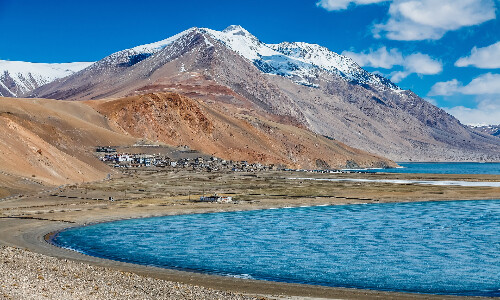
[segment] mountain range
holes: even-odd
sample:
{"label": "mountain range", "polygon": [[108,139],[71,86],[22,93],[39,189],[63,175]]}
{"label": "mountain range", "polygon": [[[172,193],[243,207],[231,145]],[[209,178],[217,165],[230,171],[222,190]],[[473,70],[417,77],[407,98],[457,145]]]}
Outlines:
{"label": "mountain range", "polygon": [[500,125],[469,125],[469,128],[478,131],[488,134],[498,137],[500,137]]}
{"label": "mountain range", "polygon": [[[386,78],[366,71],[349,58],[333,52],[322,46],[298,42],[292,43],[266,44],[240,26],[230,26],[221,32],[205,28],[191,28],[165,40],[116,52],[94,63],[77,63],[73,69],[66,68],[67,74],[62,74],[28,84],[35,75],[16,76],[12,74],[21,74],[13,69],[4,72],[0,86],[7,86],[10,94],[0,89],[1,95],[70,100],[110,99],[160,93],[174,93],[196,100],[204,106],[238,112],[238,116],[268,121],[309,130],[313,133],[383,157],[398,161],[500,161],[500,140],[496,137],[464,126],[457,119],[408,90],[403,90]],[[8,86],[5,79],[21,78],[22,89],[11,82]],[[209,145],[197,145],[201,149]]]}
{"label": "mountain range", "polygon": [[39,63],[34,63],[18,61],[10,61],[0,60],[0,96],[7,97],[20,97],[45,84],[49,83],[59,78],[65,77],[87,67],[93,63],[89,62],[61,63],[57,64]]}

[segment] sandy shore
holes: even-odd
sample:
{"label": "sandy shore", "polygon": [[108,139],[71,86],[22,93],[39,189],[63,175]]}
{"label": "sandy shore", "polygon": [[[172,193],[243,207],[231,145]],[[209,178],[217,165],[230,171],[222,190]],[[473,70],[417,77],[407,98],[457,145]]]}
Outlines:
{"label": "sandy shore", "polygon": [[[231,187],[236,195],[249,185],[261,192],[254,197],[236,204],[212,204],[189,202],[179,189],[178,195],[160,198],[148,196],[119,201],[92,200],[89,194],[94,193],[104,196],[114,192],[112,188],[115,183],[111,182],[100,185],[90,192],[90,185],[66,188],[50,194],[41,193],[21,198],[10,199],[0,202],[0,245],[9,246],[0,249],[0,257],[9,263],[2,263],[0,294],[7,298],[50,299],[114,299],[123,298],[138,299],[248,299],[244,297],[258,297],[291,299],[297,297],[340,299],[465,299],[469,297],[442,296],[347,289],[269,282],[208,275],[136,265],[95,258],[53,246],[45,241],[46,235],[65,228],[87,224],[121,219],[192,213],[243,210],[289,206],[381,202],[394,202],[396,193],[404,201],[451,200],[454,195],[461,195],[460,199],[500,199],[500,188],[446,187],[424,187],[375,183],[332,183],[305,182],[303,189],[309,190],[318,189],[318,184],[324,185],[324,189],[336,195],[299,197],[282,194],[278,197],[266,197],[265,188],[253,186],[260,181],[254,178],[241,187]],[[289,183],[283,174],[275,174],[261,182],[271,181],[271,185],[284,181],[285,187]],[[184,189],[187,184],[181,180],[185,175],[193,185],[193,174],[185,173],[171,179]],[[472,181],[476,180],[500,181],[500,176],[479,176],[465,178]],[[345,189],[357,189],[363,197],[349,197],[339,193]],[[64,275],[69,271],[92,281],[84,281]],[[456,179],[465,180],[463,176],[437,176],[442,179]],[[419,178],[430,179],[436,176],[419,175]],[[423,197],[421,192],[422,188],[430,193]],[[244,178],[234,178],[238,185]],[[376,177],[392,178],[394,174]],[[222,176],[210,181],[226,179]],[[133,276],[135,284],[131,286],[130,281]],[[98,290],[90,289],[93,284]],[[87,197],[83,197],[83,188]],[[63,266],[69,268],[65,272]],[[108,284],[111,280],[112,289]],[[404,175],[406,179],[412,176]]]}

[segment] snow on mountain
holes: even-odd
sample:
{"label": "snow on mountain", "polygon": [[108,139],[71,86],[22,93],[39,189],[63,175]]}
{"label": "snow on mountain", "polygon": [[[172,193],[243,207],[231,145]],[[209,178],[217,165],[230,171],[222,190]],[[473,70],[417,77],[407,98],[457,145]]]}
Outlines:
{"label": "snow on mountain", "polygon": [[500,137],[500,125],[490,125],[480,124],[477,124],[473,125],[466,125],[470,128],[477,130],[481,132],[495,136]]}
{"label": "snow on mountain", "polygon": [[302,42],[283,42],[279,44],[268,44],[269,47],[283,54],[296,59],[316,66],[337,74],[347,79],[352,81],[380,86],[387,86],[398,91],[400,88],[385,78],[381,76],[368,72],[362,68],[353,60],[346,56],[340,55],[322,46],[315,44],[310,44]]}
{"label": "snow on mountain", "polygon": [[91,62],[57,63],[34,63],[18,61],[10,61],[0,60],[0,96],[4,96],[17,97],[47,83],[51,82],[56,79],[65,77],[75,73],[87,67],[93,63]]}
{"label": "snow on mountain", "polygon": [[287,77],[300,84],[309,85],[314,85],[311,81],[318,71],[316,67],[307,61],[302,61],[283,54],[273,49],[240,26],[236,25],[232,25],[221,31],[217,31],[205,28],[199,29],[203,32],[208,34],[213,38],[220,41],[232,50],[249,60],[258,68],[263,72],[266,73]]}
{"label": "snow on mountain", "polygon": [[139,53],[154,53],[164,48],[173,42],[186,35],[195,30],[197,29],[195,28],[191,28],[189,29],[184,31],[164,40],[144,45],[137,46],[129,50]]}
{"label": "snow on mountain", "polygon": [[336,74],[348,81],[360,84],[366,84],[383,89],[402,90],[389,80],[379,75],[370,73],[363,69],[350,58],[338,54],[318,45],[299,42],[292,43],[286,42],[278,44],[266,44],[239,25],[231,25],[222,31],[218,31],[206,28],[191,28],[164,40],[127,49],[114,53],[95,63],[83,63],[49,64],[5,61],[0,61],[0,96],[23,96],[38,87],[60,78],[65,77],[85,68],[96,74],[109,71],[114,68],[129,67],[138,63],[161,51],[173,43],[177,43],[179,48],[183,47],[183,42],[190,42],[185,37],[193,33],[202,33],[208,47],[214,46],[209,39],[218,41],[248,60],[260,70],[265,73],[286,77],[298,84],[315,87],[315,83],[322,72],[327,72]]}
{"label": "snow on mountain", "polygon": [[350,81],[384,87],[388,87],[395,90],[399,90],[399,88],[387,79],[378,75],[370,73],[363,69],[351,59],[333,52],[326,48],[315,44],[311,44],[300,42],[291,43],[285,42],[278,44],[265,44],[242,27],[237,25],[232,25],[221,31],[217,31],[205,28],[199,29],[203,32],[207,33],[216,39],[222,42],[231,49],[249,60],[263,72],[288,77],[297,83],[307,85],[314,86],[313,81],[321,70],[337,74]]}
{"label": "snow on mountain", "polygon": [[128,66],[131,66],[139,62],[160,51],[164,48],[192,32],[198,29],[196,28],[191,28],[166,39],[156,42],[148,44],[142,45],[137,46],[132,48],[123,50],[112,54],[103,59],[90,68],[99,69],[108,65],[109,64],[120,64]]}
{"label": "snow on mountain", "polygon": [[202,32],[207,33],[216,39],[222,42],[231,49],[251,61],[257,60],[266,57],[276,55],[282,55],[275,51],[260,41],[253,35],[239,25],[231,25],[222,31],[218,31],[205,28],[200,29]]}

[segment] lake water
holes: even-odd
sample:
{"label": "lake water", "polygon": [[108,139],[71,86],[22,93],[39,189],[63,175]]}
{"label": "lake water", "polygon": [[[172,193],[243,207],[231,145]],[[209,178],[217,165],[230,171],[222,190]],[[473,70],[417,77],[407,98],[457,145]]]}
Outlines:
{"label": "lake water", "polygon": [[119,221],[71,229],[58,233],[53,240],[55,244],[94,256],[147,265],[196,271],[238,277],[342,287],[425,293],[488,296],[500,296],[500,200],[478,201],[427,202],[307,207],[172,216]]}
{"label": "lake water", "polygon": [[342,182],[352,182],[371,183],[376,182],[380,183],[401,184],[433,185],[444,186],[455,186],[478,187],[500,187],[500,181],[478,181],[474,182],[470,181],[443,180],[413,180],[391,179],[370,179],[348,178],[315,178],[301,177],[295,178],[291,177],[290,180],[310,180],[319,181]]}
{"label": "lake water", "polygon": [[402,173],[420,173],[443,174],[481,174],[500,175],[500,163],[410,163],[397,163],[404,168],[378,169],[366,170],[369,172],[379,172]]}

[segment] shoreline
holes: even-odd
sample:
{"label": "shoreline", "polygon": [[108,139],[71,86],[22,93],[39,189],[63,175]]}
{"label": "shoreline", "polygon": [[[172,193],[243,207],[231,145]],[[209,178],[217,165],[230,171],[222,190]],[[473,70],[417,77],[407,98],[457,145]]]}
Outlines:
{"label": "shoreline", "polygon": [[[15,217],[0,217],[0,245],[11,246],[32,251],[44,255],[107,268],[119,271],[131,272],[142,276],[219,290],[268,297],[272,299],[291,297],[301,297],[336,299],[481,299],[481,297],[426,294],[380,291],[360,289],[342,288],[247,279],[216,275],[139,265],[111,260],[90,256],[74,251],[58,247],[46,241],[50,235],[67,228],[134,218],[142,218],[184,214],[221,212],[307,206],[354,204],[367,204],[361,199],[302,198],[298,199],[285,199],[281,202],[275,201],[235,204],[175,203],[169,206],[137,203],[132,207],[121,207],[119,203],[107,203],[105,207],[97,201],[90,204],[92,213],[87,213],[83,210],[63,211],[50,214],[40,214],[40,219]],[[483,200],[494,199],[485,195],[472,194],[462,199],[402,199],[398,201],[384,200],[375,203],[437,201]],[[498,176],[493,178],[498,181]]]}

